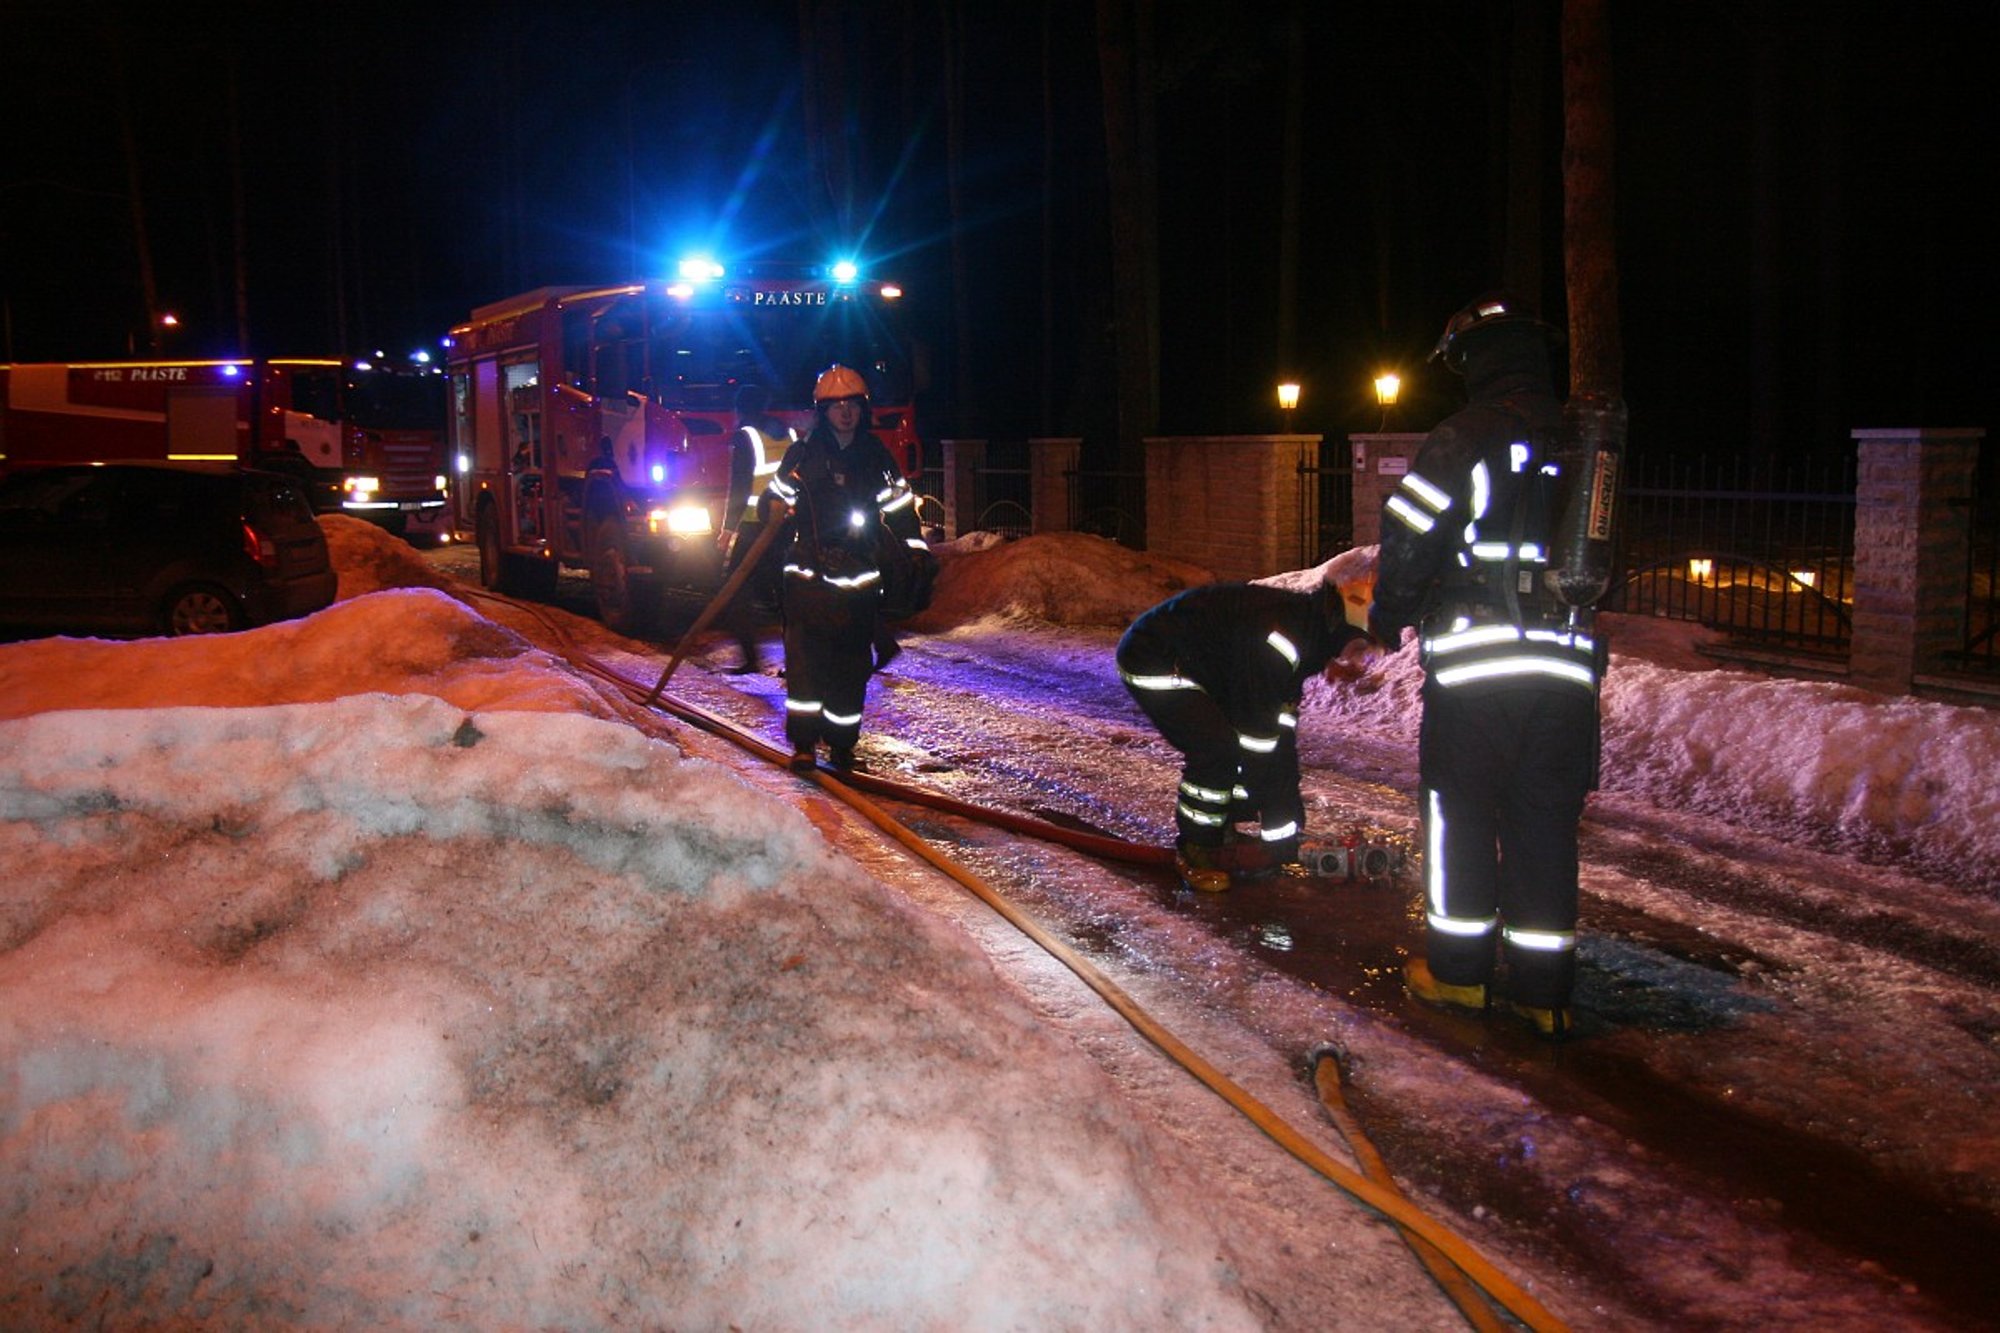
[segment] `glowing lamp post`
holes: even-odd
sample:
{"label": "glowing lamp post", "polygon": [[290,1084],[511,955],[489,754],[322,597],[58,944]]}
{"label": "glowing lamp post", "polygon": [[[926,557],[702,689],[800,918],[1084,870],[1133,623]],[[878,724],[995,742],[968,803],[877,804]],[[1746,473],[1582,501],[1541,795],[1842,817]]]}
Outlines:
{"label": "glowing lamp post", "polygon": [[1278,385],[1276,390],[1278,404],[1284,416],[1285,433],[1292,434],[1292,415],[1298,405],[1300,396],[1300,385],[1294,382],[1285,382]]}
{"label": "glowing lamp post", "polygon": [[1381,418],[1378,430],[1386,430],[1387,419],[1391,409],[1397,404],[1400,392],[1400,377],[1392,372],[1384,372],[1375,377],[1373,382],[1376,398],[1381,411]]}

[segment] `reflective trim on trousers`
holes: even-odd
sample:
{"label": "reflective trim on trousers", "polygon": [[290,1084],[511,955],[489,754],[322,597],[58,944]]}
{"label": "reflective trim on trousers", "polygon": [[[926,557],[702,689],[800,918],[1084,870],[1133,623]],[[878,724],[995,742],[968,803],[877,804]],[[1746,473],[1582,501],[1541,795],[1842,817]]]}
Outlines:
{"label": "reflective trim on trousers", "polygon": [[[1179,787],[1180,792],[1195,801],[1214,806],[1226,806],[1232,798],[1231,792],[1213,788],[1204,787],[1184,780]],[[1240,786],[1237,791],[1242,792]]]}
{"label": "reflective trim on trousers", "polygon": [[1200,685],[1176,673],[1156,674],[1137,674],[1120,669],[1120,676],[1131,688],[1154,691],[1187,690],[1201,690]]}
{"label": "reflective trim on trousers", "polygon": [[1506,943],[1526,950],[1555,953],[1575,950],[1577,937],[1575,931],[1551,932],[1509,927],[1502,928],[1502,938]]}
{"label": "reflective trim on trousers", "polygon": [[1449,915],[1446,899],[1446,859],[1444,853],[1445,820],[1440,795],[1435,789],[1426,789],[1427,817],[1424,821],[1426,840],[1425,868],[1427,904],[1426,920],[1428,925],[1442,934],[1468,938],[1492,935],[1498,924],[1497,913],[1476,919]]}

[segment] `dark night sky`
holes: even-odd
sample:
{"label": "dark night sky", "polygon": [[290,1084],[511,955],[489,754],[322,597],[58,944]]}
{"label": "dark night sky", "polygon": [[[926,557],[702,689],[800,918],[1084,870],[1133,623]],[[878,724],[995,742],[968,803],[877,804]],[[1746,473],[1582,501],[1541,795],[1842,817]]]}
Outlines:
{"label": "dark night sky", "polygon": [[[706,238],[724,255],[818,256],[839,238],[837,216],[805,169],[798,0],[630,4],[107,4],[13,2],[0,55],[9,149],[0,171],[0,285],[10,359],[85,359],[147,346],[120,125],[132,127],[160,304],[188,321],[170,350],[238,353],[229,87],[240,110],[251,351],[291,354],[428,344],[476,306],[537,285],[631,277],[633,238],[651,255]],[[1634,448],[1809,454],[1837,448],[1854,425],[1994,425],[1995,285],[1987,240],[1994,140],[1980,51],[1956,5],[1615,1],[1621,309]],[[967,402],[932,394],[931,433],[1095,433],[1102,424],[1111,306],[1093,4],[1052,3],[1045,87],[1043,4],[959,0],[966,86],[957,237],[969,287],[964,319],[955,321],[937,0],[847,4],[839,32],[815,42],[815,74],[849,90],[869,253],[905,280],[947,366],[967,367]],[[1307,391],[1298,426],[1337,433],[1376,425],[1366,383],[1378,363],[1397,362],[1415,382],[1400,424],[1421,429],[1455,402],[1455,385],[1419,363],[1448,311],[1500,277],[1509,6],[1437,1],[1367,6],[1308,1],[1296,362]],[[1257,431],[1276,428],[1282,5],[1162,0],[1159,105],[1163,429]],[[1541,296],[1560,315],[1560,106],[1552,2],[1539,2],[1549,28],[1537,70],[1547,118]],[[1044,222],[1055,295],[1043,309]],[[1044,158],[1044,96],[1057,125]]]}

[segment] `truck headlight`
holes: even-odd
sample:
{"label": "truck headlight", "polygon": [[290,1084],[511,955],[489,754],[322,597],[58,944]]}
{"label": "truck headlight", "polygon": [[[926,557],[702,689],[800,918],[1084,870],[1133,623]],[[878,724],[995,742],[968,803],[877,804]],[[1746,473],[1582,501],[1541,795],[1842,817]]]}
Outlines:
{"label": "truck headlight", "polygon": [[663,532],[671,536],[684,537],[698,536],[713,533],[713,528],[707,505],[689,502],[654,509],[648,512],[648,528],[650,533],[657,535]]}

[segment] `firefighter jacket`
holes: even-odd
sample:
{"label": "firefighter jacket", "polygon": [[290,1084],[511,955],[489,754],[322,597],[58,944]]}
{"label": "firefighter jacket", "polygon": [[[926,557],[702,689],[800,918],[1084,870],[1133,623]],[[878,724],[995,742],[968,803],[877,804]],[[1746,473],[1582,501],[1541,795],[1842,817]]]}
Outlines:
{"label": "firefighter jacket", "polygon": [[1305,682],[1363,633],[1344,622],[1337,588],[1310,594],[1250,583],[1216,583],[1188,589],[1144,613],[1127,630],[1116,651],[1121,677],[1135,694],[1199,689],[1213,699],[1239,737],[1244,771],[1252,787],[1261,760],[1295,744],[1298,708]]}
{"label": "firefighter jacket", "polygon": [[1428,690],[1479,691],[1518,687],[1595,690],[1602,671],[1588,627],[1573,624],[1545,580],[1561,483],[1551,454],[1561,423],[1561,408],[1549,390],[1545,364],[1538,355],[1484,365],[1469,375],[1472,402],[1429,433],[1410,470],[1385,502],[1370,631],[1393,646],[1405,625],[1419,628]]}
{"label": "firefighter jacket", "polygon": [[791,577],[826,580],[833,588],[878,590],[882,577],[885,543],[895,543],[898,523],[914,524],[914,495],[887,448],[867,429],[859,430],[845,449],[822,422],[807,438],[788,449],[771,478],[768,492],[791,507],[792,536],[785,571]]}
{"label": "firefighter jacket", "polygon": [[795,440],[792,432],[773,419],[767,417],[739,426],[730,437],[730,477],[722,524],[724,531],[737,532],[743,523],[760,521],[762,497],[785,452]]}

